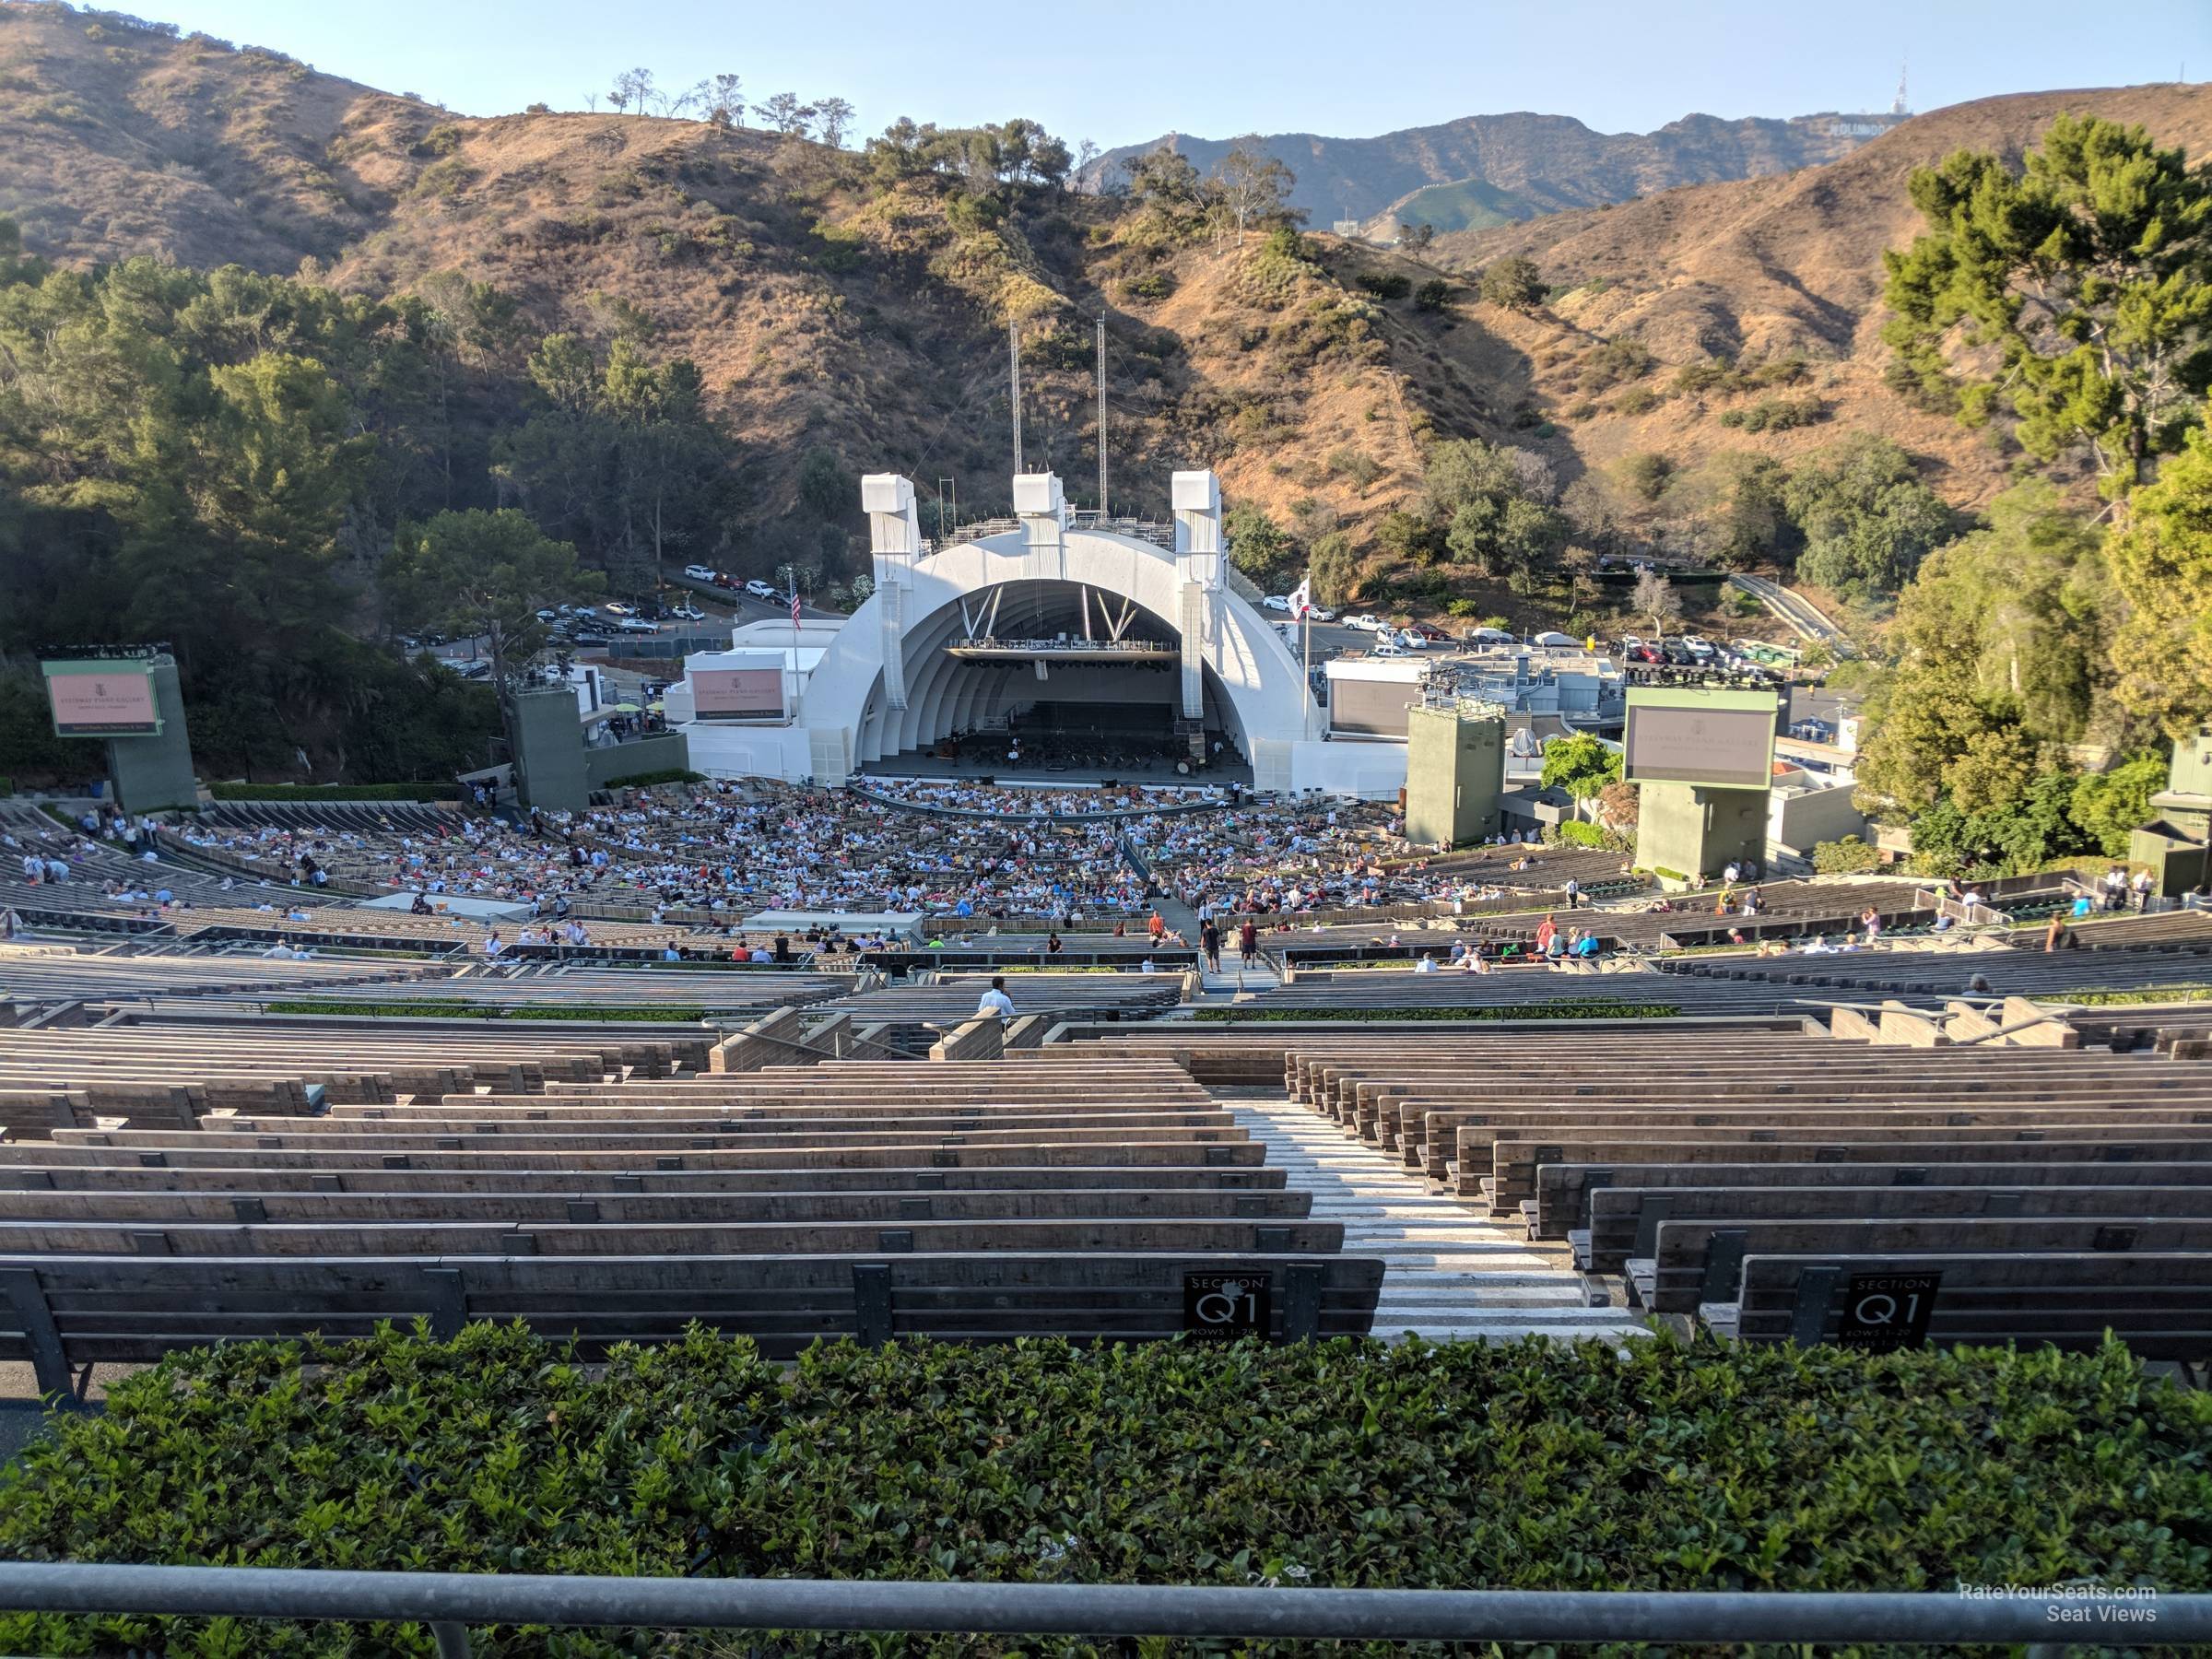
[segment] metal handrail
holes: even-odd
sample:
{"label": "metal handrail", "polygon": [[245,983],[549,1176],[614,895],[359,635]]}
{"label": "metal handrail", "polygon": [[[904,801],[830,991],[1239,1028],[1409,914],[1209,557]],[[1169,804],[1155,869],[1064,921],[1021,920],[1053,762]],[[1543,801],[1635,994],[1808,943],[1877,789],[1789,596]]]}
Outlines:
{"label": "metal handrail", "polygon": [[0,1562],[0,1606],[26,1611],[423,1622],[447,1658],[469,1652],[465,1625],[882,1630],[971,1633],[1471,1641],[2048,1643],[2054,1637],[2169,1647],[2212,1639],[2212,1594],[2168,1595],[2135,1588],[1963,1586],[1950,1593],[1586,1592],[1313,1589],[782,1579],[700,1579],[441,1573]]}

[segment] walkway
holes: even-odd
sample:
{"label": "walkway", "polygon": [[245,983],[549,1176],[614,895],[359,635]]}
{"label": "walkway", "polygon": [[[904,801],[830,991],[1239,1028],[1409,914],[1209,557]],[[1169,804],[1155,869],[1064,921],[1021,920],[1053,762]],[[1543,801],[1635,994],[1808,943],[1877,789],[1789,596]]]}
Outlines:
{"label": "walkway", "polygon": [[1345,1254],[1381,1257],[1387,1264],[1373,1330],[1387,1340],[1410,1333],[1430,1340],[1509,1340],[1537,1333],[1569,1339],[1645,1335],[1641,1323],[1618,1309],[1589,1308],[1564,1247],[1533,1243],[1451,1197],[1432,1193],[1427,1182],[1304,1106],[1246,1090],[1217,1089],[1216,1094],[1253,1138],[1267,1147],[1267,1163],[1287,1170],[1289,1186],[1313,1193],[1312,1217],[1345,1223]]}

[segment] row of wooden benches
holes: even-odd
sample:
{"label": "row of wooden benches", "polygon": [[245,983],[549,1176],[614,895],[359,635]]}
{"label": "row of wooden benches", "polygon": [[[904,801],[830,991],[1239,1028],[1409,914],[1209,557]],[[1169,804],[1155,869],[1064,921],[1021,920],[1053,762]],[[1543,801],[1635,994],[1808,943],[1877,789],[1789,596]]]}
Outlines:
{"label": "row of wooden benches", "polygon": [[2212,1063],[2126,1059],[2082,1049],[1876,1048],[1816,1037],[1643,1031],[1477,1038],[1399,1034],[1399,1042],[1286,1051],[1285,1088],[1353,1134],[1398,1152],[1410,1174],[1443,1182],[1495,1219],[1522,1218],[1533,1239],[1566,1241],[1583,1272],[1618,1277],[1629,1303],[1657,1314],[1685,1316],[1740,1340],[2095,1342],[2109,1328],[2150,1358],[2212,1358]]}
{"label": "row of wooden benches", "polygon": [[59,1127],[45,1140],[0,1143],[0,1277],[15,1316],[0,1352],[31,1358],[50,1391],[74,1368],[228,1336],[359,1333],[376,1317],[523,1318],[587,1346],[670,1337],[699,1319],[785,1356],[826,1334],[984,1340],[1040,1331],[1100,1341],[1248,1327],[1277,1338],[1365,1332],[1372,1323],[1382,1265],[1343,1255],[1344,1230],[1265,1164],[1265,1149],[1170,1058],[1119,1065],[1072,1097],[1051,1070],[981,1064],[838,1063],[763,1072],[553,1083],[538,1093],[455,1091],[332,1105],[319,1114],[217,1113],[190,1127]]}

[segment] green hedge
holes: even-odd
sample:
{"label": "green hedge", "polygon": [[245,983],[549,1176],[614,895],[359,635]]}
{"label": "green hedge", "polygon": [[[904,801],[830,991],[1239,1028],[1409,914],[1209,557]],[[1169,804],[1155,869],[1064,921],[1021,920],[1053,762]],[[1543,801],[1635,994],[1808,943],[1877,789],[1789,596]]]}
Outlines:
{"label": "green hedge", "polygon": [[1671,1005],[1589,1000],[1563,1000],[1512,1006],[1324,1008],[1255,1008],[1251,1006],[1200,1007],[1194,1011],[1196,1020],[1227,1022],[1343,1020],[1362,1021],[1566,1019],[1611,1018],[1653,1019],[1677,1017],[1680,1009]]}
{"label": "green hedge", "polygon": [[453,1002],[406,1002],[374,1003],[330,1000],[292,1000],[262,1005],[269,1014],[333,1015],[384,1018],[434,1018],[480,1019],[621,1021],[660,1023],[695,1023],[705,1019],[705,1009],[696,1006],[560,1006],[557,1005],[486,1006]]}
{"label": "green hedge", "polygon": [[[388,1330],[364,1344],[246,1344],[188,1352],[112,1383],[105,1414],[65,1418],[0,1480],[0,1550],[9,1559],[696,1576],[809,1576],[1301,1586],[1947,1591],[1953,1584],[2098,1581],[2195,1593],[2212,1586],[2212,1396],[2146,1377],[2118,1347],[2083,1355],[1691,1348],[1666,1337],[1627,1344],[1189,1346],[1178,1342],[1084,1350],[1040,1338],[1000,1347],[819,1345],[788,1369],[701,1332],[667,1347],[617,1350],[602,1373],[512,1327],[472,1326],[449,1345]],[[0,1615],[0,1644],[16,1653],[429,1653],[422,1630]],[[1081,1643],[968,1638],[670,1640],[647,1631],[568,1632],[477,1630],[477,1653],[1099,1652]],[[1241,1653],[1312,1653],[1312,1646],[1258,1642]]]}
{"label": "green hedge", "polygon": [[2045,1003],[2065,1003],[2089,1006],[2174,1004],[2212,1000],[2212,989],[2199,984],[2193,986],[2178,986],[2122,991],[2091,989],[2053,994],[2037,993],[2034,1000]]}
{"label": "green hedge", "polygon": [[462,794],[459,784],[424,782],[358,784],[253,783],[230,782],[208,784],[209,794],[216,800],[285,802],[430,802],[460,800]]}
{"label": "green hedge", "polygon": [[1564,820],[1554,827],[1559,842],[1580,846],[1601,849],[1613,845],[1613,841],[1605,829],[1598,825],[1579,820]]}

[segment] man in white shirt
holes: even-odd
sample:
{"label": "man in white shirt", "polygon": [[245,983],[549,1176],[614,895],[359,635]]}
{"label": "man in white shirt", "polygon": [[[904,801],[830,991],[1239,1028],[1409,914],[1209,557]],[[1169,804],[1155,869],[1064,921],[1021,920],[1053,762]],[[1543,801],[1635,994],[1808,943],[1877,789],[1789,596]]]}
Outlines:
{"label": "man in white shirt", "polygon": [[978,1017],[995,1016],[1003,1024],[1016,1018],[1016,1007],[1005,990],[1004,976],[994,976],[988,988],[980,999],[977,1010]]}

